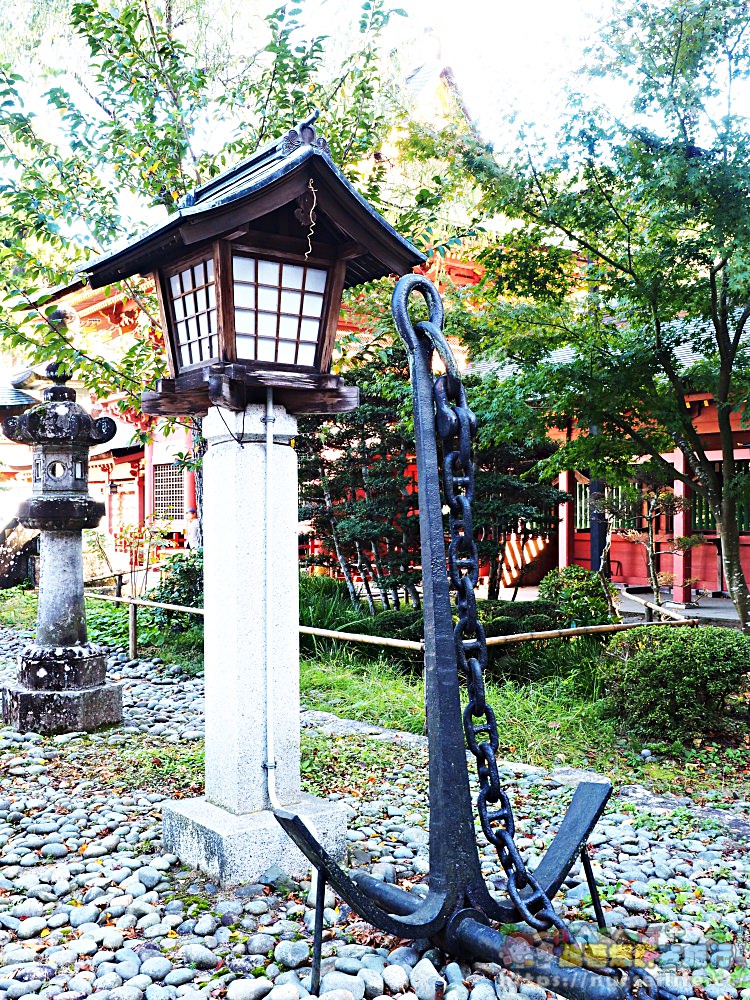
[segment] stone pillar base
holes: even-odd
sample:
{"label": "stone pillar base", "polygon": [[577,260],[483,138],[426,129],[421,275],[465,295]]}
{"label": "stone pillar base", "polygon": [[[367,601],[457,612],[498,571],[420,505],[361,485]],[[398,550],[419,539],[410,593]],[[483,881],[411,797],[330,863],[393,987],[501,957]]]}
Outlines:
{"label": "stone pillar base", "polygon": [[18,683],[23,687],[43,691],[80,690],[102,686],[106,679],[106,658],[103,649],[94,643],[87,643],[68,646],[50,646],[31,644],[23,649],[19,657]]}
{"label": "stone pillar base", "polygon": [[2,688],[2,715],[4,723],[21,732],[35,732],[47,735],[80,731],[92,731],[106,725],[116,724],[122,722],[122,687],[118,684],[107,683],[95,687],[77,690],[36,690],[20,685],[10,685]]}
{"label": "stone pillar base", "polygon": [[[257,881],[272,865],[276,865],[296,881],[306,876],[310,868],[309,862],[287,836],[269,809],[237,815],[210,803],[204,798],[170,801],[163,804],[163,836],[165,849],[177,855],[181,861],[202,871],[223,886]],[[337,861],[344,860],[346,852],[346,816],[340,803],[323,800],[311,795],[303,795],[298,802],[283,806],[286,811],[296,813],[315,829],[317,839]]]}

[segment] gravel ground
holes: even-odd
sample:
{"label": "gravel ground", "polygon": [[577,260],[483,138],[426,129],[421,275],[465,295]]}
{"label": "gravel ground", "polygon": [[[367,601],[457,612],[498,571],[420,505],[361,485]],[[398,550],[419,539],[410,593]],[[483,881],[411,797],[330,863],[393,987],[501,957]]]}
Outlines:
{"label": "gravel ground", "polygon": [[[164,1000],[226,997],[230,1000],[298,1000],[309,988],[311,911],[310,883],[292,884],[273,869],[257,884],[223,891],[162,850],[160,793],[115,791],[89,773],[85,780],[71,779],[67,765],[84,746],[126,744],[144,733],[173,744],[203,738],[203,679],[187,678],[159,662],[128,661],[124,653],[112,653],[109,673],[125,682],[125,720],[121,729],[92,737],[72,734],[49,739],[0,728],[0,1000],[34,994],[60,1000]],[[590,850],[605,906],[610,944],[646,956],[661,982],[688,998],[750,997],[750,968],[746,968],[750,938],[750,854],[745,844],[750,828],[750,803],[738,800],[725,811],[696,809],[688,799],[656,798],[640,787],[620,790],[590,840]],[[435,978],[444,978],[447,1000],[544,1000],[544,990],[488,963],[458,964],[424,942],[404,943],[376,934],[330,894],[327,900],[322,990],[330,1000],[371,1000],[389,994],[433,1000]],[[420,886],[428,872],[427,800],[421,768],[425,739],[345,721],[321,712],[306,712],[302,725],[339,736],[401,743],[411,750],[399,768],[364,794],[337,794],[347,809],[351,862],[386,880]],[[549,772],[503,760],[499,771],[516,806],[517,842],[533,868],[552,839],[577,781],[589,774],[561,768]],[[556,901],[579,941],[599,941],[581,866],[573,869]],[[31,634],[0,629],[0,683],[15,676],[15,655]],[[499,893],[505,884],[494,852],[479,834],[483,874]]]}

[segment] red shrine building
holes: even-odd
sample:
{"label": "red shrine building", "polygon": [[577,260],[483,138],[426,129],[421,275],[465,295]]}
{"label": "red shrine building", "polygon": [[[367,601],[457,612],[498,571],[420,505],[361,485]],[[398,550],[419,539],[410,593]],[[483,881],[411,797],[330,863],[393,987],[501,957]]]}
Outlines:
{"label": "red shrine building", "polygon": [[[183,545],[187,510],[196,507],[195,475],[180,463],[178,456],[192,452],[192,432],[187,422],[168,429],[156,418],[120,408],[118,398],[94,399],[79,391],[79,401],[95,415],[111,415],[119,428],[114,440],[91,451],[89,478],[91,495],[105,504],[106,514],[99,529],[116,540],[129,530],[153,518],[169,533],[171,545]],[[503,575],[504,586],[536,584],[552,567],[575,564],[590,568],[592,548],[590,482],[583,471],[570,471],[560,475],[558,487],[572,497],[544,529],[526,525],[509,543]],[[683,508],[657,521],[657,547],[665,551],[659,558],[659,572],[673,575],[673,598],[679,602],[690,602],[692,591],[726,592],[721,566],[720,545],[711,513],[704,500],[675,478],[674,494],[685,499]],[[82,331],[104,344],[132,334],[138,324],[138,306],[124,294],[93,290],[79,282],[64,290],[56,300],[77,312]],[[30,450],[0,438],[0,588],[6,568],[2,551],[15,529],[15,509],[31,490]],[[620,536],[614,531],[609,561],[612,581],[632,586],[648,586],[645,548]],[[38,402],[46,382],[41,369],[13,373],[10,386],[0,385],[0,405],[6,414]],[[721,461],[716,408],[709,394],[693,394],[688,397],[693,423],[708,450],[709,460]],[[439,284],[474,285],[481,279],[482,267],[447,257],[432,265],[427,275]],[[734,415],[735,457],[741,463],[750,462],[750,434]],[[741,508],[743,567],[750,576],[750,504]],[[703,542],[683,554],[669,553],[671,538],[698,534]],[[664,456],[680,471],[687,471],[683,454],[678,449]],[[350,332],[359,328],[354,318],[341,317],[340,330]],[[460,365],[466,366],[466,352],[460,348],[456,351]],[[147,334],[157,343],[160,335],[151,329]],[[137,432],[147,432],[148,443],[143,444]]]}

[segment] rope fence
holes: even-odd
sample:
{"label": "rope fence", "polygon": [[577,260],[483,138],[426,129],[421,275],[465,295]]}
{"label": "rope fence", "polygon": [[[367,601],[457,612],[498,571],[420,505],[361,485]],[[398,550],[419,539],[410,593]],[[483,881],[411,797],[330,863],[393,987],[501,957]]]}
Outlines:
{"label": "rope fence", "polygon": [[[651,617],[642,622],[618,623],[522,633],[486,638],[487,646],[500,646],[529,641],[542,641],[557,638],[570,638],[582,635],[614,633],[634,628],[661,626],[682,626],[697,627],[701,621],[697,618],[686,619],[672,611],[627,594],[629,598],[666,617],[660,621],[653,621]],[[137,607],[150,607],[195,615],[204,616],[205,609],[147,600],[139,598],[105,595],[86,591],[85,596],[90,599],[127,605],[129,617],[128,655],[132,659],[137,658],[138,634]],[[424,652],[424,642],[337,631],[299,625],[300,634],[341,641]]]}

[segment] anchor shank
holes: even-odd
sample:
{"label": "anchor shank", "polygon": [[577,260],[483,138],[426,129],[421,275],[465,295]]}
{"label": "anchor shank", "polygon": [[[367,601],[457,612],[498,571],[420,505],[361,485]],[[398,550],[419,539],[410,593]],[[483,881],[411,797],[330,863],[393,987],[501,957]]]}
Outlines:
{"label": "anchor shank", "polygon": [[396,326],[408,350],[414,414],[422,563],[425,653],[425,702],[429,743],[430,818],[430,888],[439,892],[451,886],[455,889],[480,880],[460,704],[450,597],[446,568],[445,537],[440,498],[439,470],[436,443],[432,369],[433,344],[425,334],[416,332],[409,319],[406,302],[412,290],[420,291],[428,303],[431,323],[441,327],[444,309],[434,285],[417,275],[410,275],[400,281],[393,295],[393,312]]}

